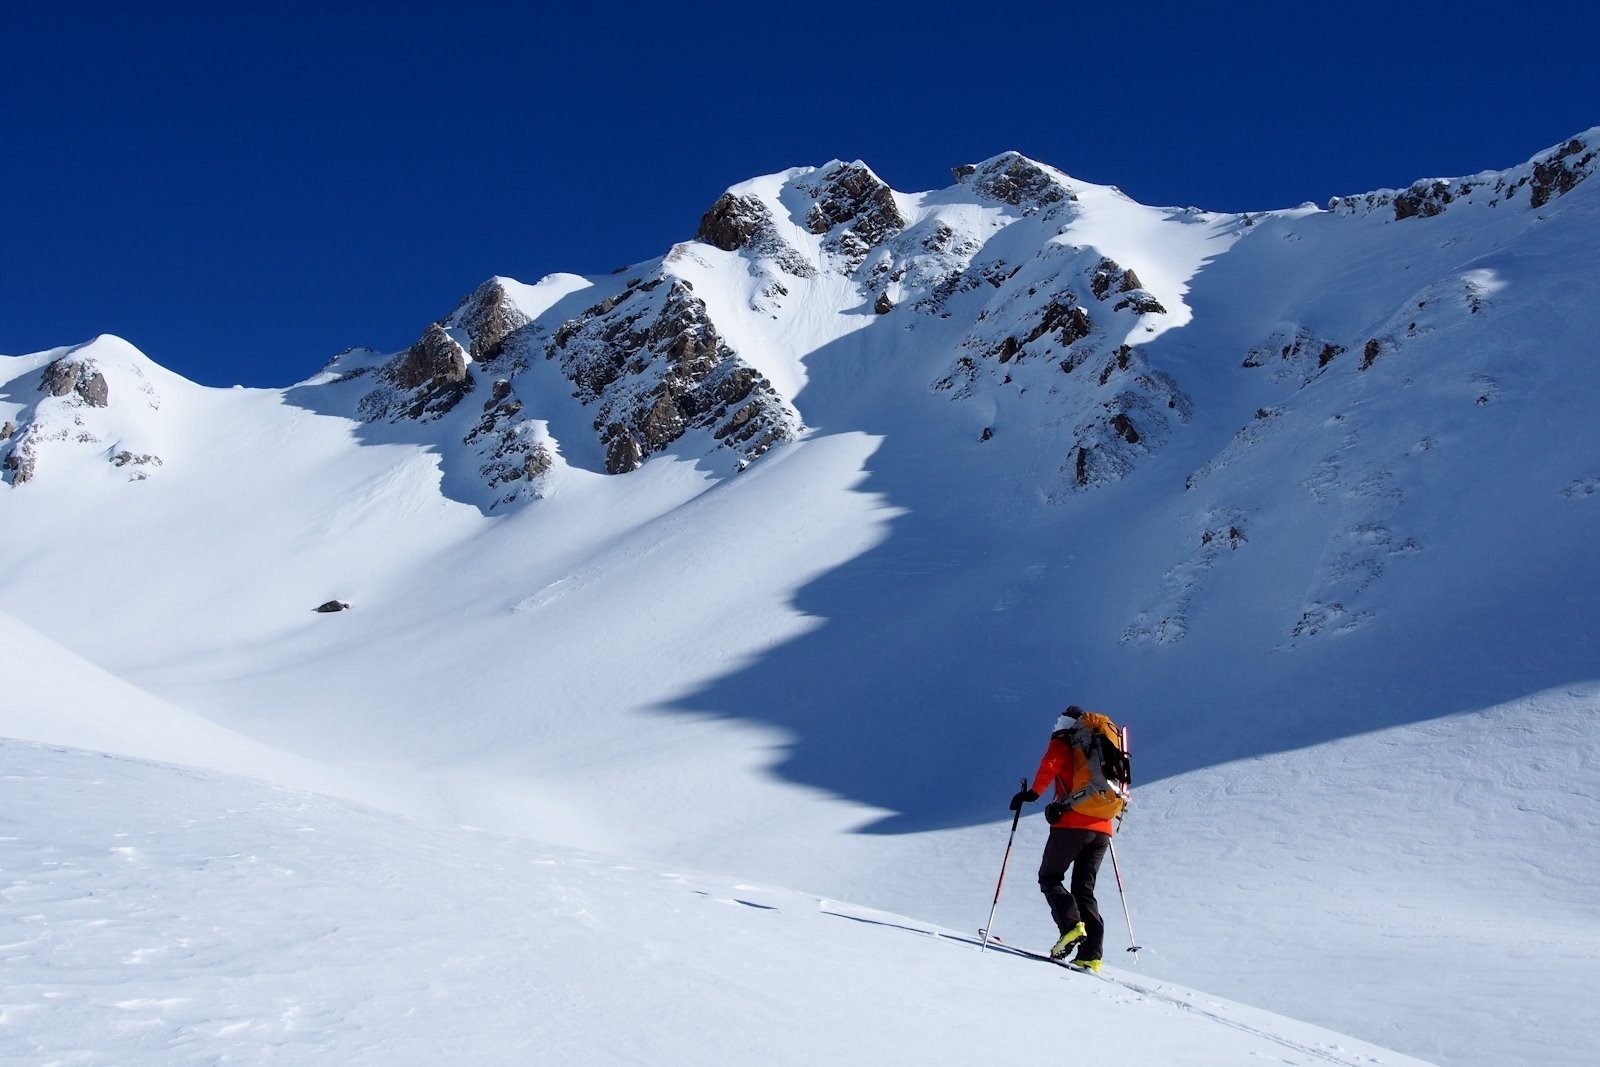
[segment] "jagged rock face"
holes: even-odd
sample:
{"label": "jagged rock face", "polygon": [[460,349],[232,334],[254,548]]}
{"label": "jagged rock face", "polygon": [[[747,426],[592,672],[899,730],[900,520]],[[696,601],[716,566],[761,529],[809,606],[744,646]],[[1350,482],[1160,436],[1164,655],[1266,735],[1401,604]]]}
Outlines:
{"label": "jagged rock face", "polygon": [[468,369],[468,354],[442,326],[430,323],[419,340],[380,370],[379,376],[386,384],[363,396],[358,407],[362,417],[370,421],[403,418],[425,420],[439,417],[454,408],[474,386],[474,380]]}
{"label": "jagged rock face", "polygon": [[1397,221],[1413,217],[1432,217],[1438,214],[1459,195],[1464,195],[1473,188],[1464,182],[1459,192],[1452,192],[1450,184],[1442,181],[1428,183],[1420,183],[1394,197],[1394,216]]}
{"label": "jagged rock face", "polygon": [[1097,300],[1103,301],[1114,291],[1120,293],[1141,289],[1142,285],[1135,272],[1122,266],[1108,257],[1104,257],[1094,267],[1090,283],[1091,291]]}
{"label": "jagged rock face", "polygon": [[1566,194],[1594,171],[1597,152],[1579,139],[1575,138],[1535,163],[1530,183],[1530,206],[1539,208],[1552,199]]}
{"label": "jagged rock face", "polygon": [[956,169],[958,180],[967,181],[981,194],[987,198],[1021,208],[1028,214],[1073,198],[1068,190],[1036,163],[1016,153],[1009,153],[981,166],[970,166]]}
{"label": "jagged rock face", "polygon": [[495,493],[485,506],[487,511],[526,498],[538,498],[543,492],[542,476],[551,470],[556,460],[542,424],[525,416],[523,400],[515,393],[515,373],[525,369],[532,339],[541,329],[513,305],[498,282],[491,281],[474,292],[444,321],[453,325],[430,324],[417,342],[381,366],[359,366],[335,380],[340,383],[369,378],[378,383],[357,401],[357,415],[367,421],[434,423],[456,410],[478,384],[471,367],[476,363],[455,338],[463,331],[478,330],[469,338],[475,350],[484,342],[495,351],[494,359],[508,375],[494,380],[476,421],[468,421],[460,439],[470,450],[481,485]]}
{"label": "jagged rock face", "polygon": [[538,480],[554,466],[554,456],[546,442],[534,434],[529,422],[519,418],[525,405],[515,395],[512,383],[505,378],[494,382],[481,419],[465,436],[464,443],[477,447],[481,458],[479,474],[489,488],[500,490],[502,495],[495,503],[510,503],[525,491],[539,497]]}
{"label": "jagged rock face", "polygon": [[[1060,468],[1063,489],[1072,493],[1108,484],[1129,475],[1138,459],[1155,451],[1191,413],[1191,402],[1173,378],[1150,368],[1136,347],[1112,339],[1131,335],[1142,317],[1167,313],[1159,301],[1143,287],[1137,273],[1093,250],[1049,242],[1032,259],[1018,264],[990,261],[964,275],[980,277],[996,290],[979,313],[950,372],[931,385],[959,401],[984,393],[1003,396],[1029,394],[1029,402],[1059,408],[1062,424],[1074,426]],[[1003,158],[973,172],[1002,183],[997,187],[1026,208],[1037,210],[1030,195],[1058,205],[1068,202],[1058,183],[1025,192],[1030,174],[1026,160]]]}
{"label": "jagged rock face", "polygon": [[444,325],[453,325],[466,330],[471,339],[470,357],[477,363],[493,364],[503,353],[506,340],[512,333],[528,324],[530,320],[513,302],[502,285],[491,279],[468,296]]}
{"label": "jagged rock face", "polygon": [[830,234],[825,246],[846,256],[853,264],[859,263],[872,248],[905,228],[906,222],[895,201],[893,191],[864,166],[856,163],[836,166],[826,172],[806,189],[816,199],[804,223],[813,234]]}
{"label": "jagged rock face", "polygon": [[594,423],[606,448],[608,472],[615,474],[636,470],[648,455],[662,450],[692,429],[709,430],[714,439],[739,453],[741,466],[795,433],[799,422],[764,377],[737,357],[720,336],[705,307],[682,280],[657,280],[628,289],[622,298],[597,305],[579,319],[565,324],[551,342],[549,353],[578,388],[577,398],[596,407]]}
{"label": "jagged rock face", "polygon": [[[979,320],[1011,321],[1027,327],[1020,331],[1000,332],[980,324],[962,346],[983,361],[1003,365],[1047,358],[1068,375],[1097,356],[1100,350],[1095,341],[1107,332],[1096,322],[1096,315],[1112,320],[1118,313],[1165,314],[1162,304],[1139,286],[1137,275],[1102,256],[1082,277],[1063,270],[1021,290],[1004,288],[1016,270],[1005,271],[992,264],[990,283],[1002,291],[980,315]],[[957,362],[955,373],[933,383],[936,389],[954,389],[957,397],[967,395],[982,363],[965,356]],[[1085,289],[1102,303],[1115,289],[1126,293],[1108,312],[1089,312],[1081,295]]]}
{"label": "jagged rock face", "polygon": [[795,277],[811,277],[817,272],[800,252],[783,240],[766,205],[757,198],[726,193],[702,217],[696,236],[698,240],[727,252],[747,251],[756,256],[772,259],[781,270]]}
{"label": "jagged rock face", "polygon": [[697,239],[725,251],[733,252],[748,247],[762,227],[763,222],[770,222],[770,214],[762,202],[752,197],[741,197],[727,192],[702,217],[696,235]]}
{"label": "jagged rock face", "polygon": [[428,326],[421,338],[401,355],[390,371],[396,386],[408,390],[431,385],[452,386],[463,382],[467,376],[467,354],[455,340],[438,324]]}

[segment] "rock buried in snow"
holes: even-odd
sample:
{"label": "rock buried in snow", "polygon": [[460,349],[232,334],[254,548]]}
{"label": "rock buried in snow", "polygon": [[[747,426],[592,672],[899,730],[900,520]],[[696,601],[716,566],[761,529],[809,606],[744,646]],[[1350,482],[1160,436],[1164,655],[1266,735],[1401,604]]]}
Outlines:
{"label": "rock buried in snow", "polygon": [[332,613],[350,609],[350,604],[336,600],[331,600],[318,606],[314,610],[319,613]]}

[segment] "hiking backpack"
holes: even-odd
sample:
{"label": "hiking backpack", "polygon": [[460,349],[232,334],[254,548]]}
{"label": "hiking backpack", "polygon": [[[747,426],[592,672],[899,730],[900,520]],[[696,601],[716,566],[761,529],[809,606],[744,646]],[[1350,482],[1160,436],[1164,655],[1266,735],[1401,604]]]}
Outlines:
{"label": "hiking backpack", "polygon": [[1065,731],[1065,740],[1072,752],[1070,779],[1062,775],[1057,780],[1064,793],[1053,806],[1062,812],[1070,810],[1092,818],[1103,819],[1118,819],[1126,808],[1131,780],[1130,762],[1125,742],[1125,731],[1121,730],[1105,716],[1091,711],[1082,711],[1073,726]]}

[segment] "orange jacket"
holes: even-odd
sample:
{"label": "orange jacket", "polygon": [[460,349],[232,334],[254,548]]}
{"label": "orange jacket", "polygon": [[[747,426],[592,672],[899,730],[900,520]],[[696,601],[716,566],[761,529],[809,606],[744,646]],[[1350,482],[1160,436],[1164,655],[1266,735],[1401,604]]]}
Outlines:
{"label": "orange jacket", "polygon": [[[1052,737],[1030,788],[1037,794],[1043,797],[1045,788],[1054,782],[1054,799],[1059,801],[1067,796],[1072,775],[1074,748],[1061,738]],[[1086,829],[1114,835],[1114,822],[1110,819],[1092,817],[1069,810],[1050,824],[1054,827]]]}

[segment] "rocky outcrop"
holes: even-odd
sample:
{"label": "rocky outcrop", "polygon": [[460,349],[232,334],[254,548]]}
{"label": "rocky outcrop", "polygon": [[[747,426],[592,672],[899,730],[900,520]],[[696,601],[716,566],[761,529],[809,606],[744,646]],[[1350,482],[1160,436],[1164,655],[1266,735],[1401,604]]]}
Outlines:
{"label": "rocky outcrop", "polygon": [[[1058,347],[1068,352],[1059,362],[1061,370],[1069,374],[1093,354],[1087,347],[1074,351],[1073,346],[1093,334],[1095,326],[1090,314],[1080,305],[1076,294],[1070,290],[1061,290],[1025,315],[1024,320],[1034,319],[1032,326],[1020,334],[1006,334],[997,342],[990,342],[981,350],[982,358],[1001,364],[1019,363],[1039,350],[1029,348],[1042,339],[1047,339],[1049,353],[1055,353]],[[946,378],[935,384],[935,388],[951,388],[954,379]],[[967,347],[985,343],[973,338],[968,341]]]}
{"label": "rocky outcrop", "polygon": [[1048,334],[1055,333],[1062,347],[1068,347],[1090,335],[1093,329],[1093,323],[1087,311],[1077,304],[1076,295],[1069,291],[1057,295],[1045,303],[1041,311],[1039,321],[1027,334],[1023,343],[1030,344]]}
{"label": "rocky outcrop", "polygon": [[465,435],[464,443],[476,447],[480,456],[479,474],[489,488],[501,493],[496,503],[509,503],[524,492],[540,496],[539,479],[553,468],[555,458],[549,442],[521,415],[524,406],[507,378],[493,382],[490,397],[485,401],[482,419]]}
{"label": "rocky outcrop", "polygon": [[376,376],[384,383],[361,398],[357,410],[367,421],[406,418],[426,421],[440,417],[454,408],[476,384],[468,368],[469,355],[446,329],[438,324],[430,324],[419,340],[378,371]]}
{"label": "rocky outcrop", "polygon": [[1302,386],[1310,382],[1347,351],[1347,347],[1334,341],[1317,336],[1303,328],[1290,335],[1285,332],[1276,333],[1247,351],[1241,366],[1252,369],[1276,365],[1280,368],[1273,374],[1274,380],[1281,380],[1289,374],[1299,374],[1302,378]]}
{"label": "rocky outcrop", "polygon": [[[1130,336],[1131,315],[1162,313],[1159,302],[1143,288],[1136,273],[1089,249],[1053,245],[1032,265],[1032,282],[1013,281],[1028,276],[1002,264],[985,264],[999,292],[981,313],[950,374],[932,383],[936,391],[948,390],[955,400],[978,395],[980,384],[1059,409],[1060,425],[1073,427],[1060,462],[1061,486],[1069,494],[1110,484],[1129,475],[1143,457],[1153,454],[1169,439],[1176,426],[1191,419],[1192,403],[1173,378],[1152,368],[1136,346],[1125,342],[1112,347],[1110,338]],[[1039,267],[1063,256],[1066,261],[1041,275]],[[986,426],[980,440],[993,439],[995,428]]]}
{"label": "rocky outcrop", "polygon": [[432,324],[424,332],[421,338],[403,353],[389,368],[389,373],[396,386],[404,390],[450,388],[458,385],[467,379],[467,354],[456,341],[440,325]]}
{"label": "rocky outcrop", "polygon": [[1568,193],[1600,167],[1600,127],[1535,156],[1528,164],[1503,172],[1490,172],[1466,178],[1420,180],[1404,190],[1381,190],[1367,194],[1332,198],[1328,210],[1341,214],[1364,215],[1392,210],[1394,221],[1433,218],[1458,202],[1480,203],[1490,208],[1522,202],[1521,190],[1527,188],[1527,205],[1535,210]]}
{"label": "rocky outcrop", "polygon": [[772,260],[778,268],[794,277],[811,277],[817,272],[802,254],[782,238],[766,205],[758,198],[725,193],[702,217],[696,236],[697,240],[729,252],[746,251],[755,256]]}
{"label": "rocky outcrop", "polygon": [[986,198],[1020,208],[1024,214],[1031,214],[1056,204],[1075,199],[1072,193],[1055,177],[1038,164],[1012,151],[980,165],[957,168],[955,172],[958,180],[971,186]]}
{"label": "rocky outcrop", "polygon": [[1363,371],[1369,369],[1383,353],[1383,345],[1378,339],[1372,338],[1367,341],[1363,349],[1363,355],[1358,368]]}
{"label": "rocky outcrop", "polygon": [[725,192],[702,217],[696,235],[696,239],[725,251],[734,252],[749,246],[770,220],[770,213],[762,202],[754,197],[737,196]]}
{"label": "rocky outcrop", "polygon": [[1124,268],[1110,258],[1102,258],[1091,273],[1090,288],[1095,298],[1103,302],[1115,293],[1123,294],[1112,307],[1114,311],[1131,310],[1136,314],[1166,314],[1166,308],[1154,296],[1144,289],[1138,276],[1132,269]]}
{"label": "rocky outcrop", "polygon": [[147,453],[134,453],[126,449],[115,452],[111,457],[112,465],[119,468],[128,468],[129,481],[145,481],[149,476],[149,468],[160,468],[164,463],[159,456]]}
{"label": "rocky outcrop", "polygon": [[852,267],[860,262],[871,249],[905,228],[907,222],[900,212],[892,190],[865,166],[858,162],[850,164],[837,164],[803,187],[815,200],[805,220],[806,227],[812,234],[827,235],[823,246],[847,257]]}
{"label": "rocky outcrop", "polygon": [[[98,448],[103,445],[101,430],[86,409],[107,409],[110,405],[110,388],[106,375],[93,358],[70,353],[46,365],[39,374],[37,393],[43,394],[40,403],[24,409],[18,422],[7,421],[0,430],[0,442],[11,442],[0,462],[0,469],[14,486],[27,483],[37,476],[41,447],[48,443],[68,443]],[[152,389],[145,383],[143,387],[153,407],[158,408]],[[161,461],[155,456],[140,457],[145,464],[159,465]],[[113,465],[122,466],[129,461],[111,457]],[[141,382],[143,377],[135,367],[132,372]],[[142,480],[144,473],[135,473],[134,480]]]}
{"label": "rocky outcrop", "polygon": [[55,397],[63,397],[74,394],[90,407],[103,408],[109,406],[109,387],[105,377],[92,359],[78,359],[68,356],[57,360],[46,367],[42,376],[39,389]]}
{"label": "rocky outcrop", "polygon": [[[356,402],[356,415],[367,422],[416,423],[415,441],[439,445],[438,430],[420,426],[445,420],[466,448],[442,447],[446,463],[465,462],[468,466],[462,483],[481,485],[490,495],[467,497],[486,512],[524,498],[541,497],[546,475],[557,465],[557,455],[544,420],[530,418],[514,385],[533,359],[543,360],[545,328],[520,311],[499,278],[490,280],[460,302],[450,316],[426,327],[416,342],[388,360],[369,350],[349,350],[329,364],[333,385],[359,382],[369,386]],[[497,371],[474,418],[466,399],[477,391],[482,370]],[[466,344],[484,359],[469,355]]]}
{"label": "rocky outcrop", "polygon": [[601,434],[609,474],[627,473],[692,430],[706,430],[715,441],[737,453],[739,468],[798,431],[799,421],[766,379],[732,352],[687,282],[667,277],[629,289],[631,298],[598,305],[558,330],[548,349],[577,388],[576,398],[595,409],[594,427]]}
{"label": "rocky outcrop", "polygon": [[0,470],[9,476],[13,485],[22,485],[32,480],[37,471],[37,450],[31,435],[25,431],[15,442],[0,462]]}
{"label": "rocky outcrop", "polygon": [[1123,293],[1141,289],[1142,285],[1135,272],[1122,266],[1108,257],[1104,257],[1096,264],[1091,273],[1090,289],[1095,298],[1103,302],[1114,292]]}
{"label": "rocky outcrop", "polygon": [[469,354],[474,362],[493,365],[503,353],[507,338],[530,322],[529,317],[517,307],[499,279],[490,279],[468,296],[451,316],[441,324],[465,330],[471,340]]}
{"label": "rocky outcrop", "polygon": [[1595,172],[1596,150],[1579,138],[1574,138],[1565,144],[1535,159],[1532,164],[1533,173],[1528,180],[1530,191],[1530,207],[1540,208],[1552,199],[1569,193],[1580,182]]}
{"label": "rocky outcrop", "polygon": [[[1192,415],[1192,404],[1170,376],[1145,367],[1142,360],[1124,345],[1116,357],[1125,376],[1125,386],[1110,399],[1101,403],[1091,418],[1076,427],[1061,471],[1068,490],[1080,491],[1117,482],[1132,472],[1139,457],[1150,454],[1170,435],[1174,423],[1186,423]],[[1109,382],[1112,374],[1103,374],[1102,379]]]}

